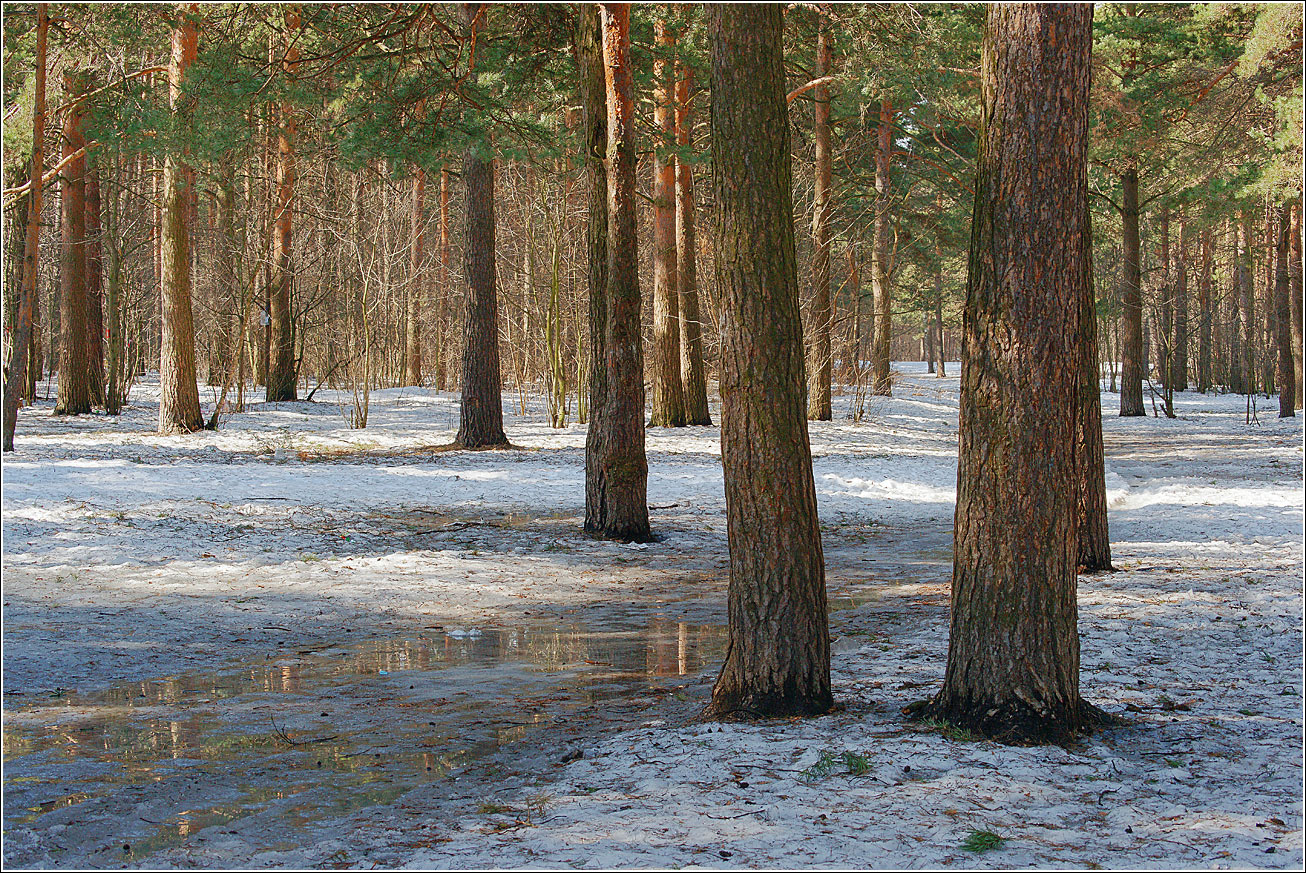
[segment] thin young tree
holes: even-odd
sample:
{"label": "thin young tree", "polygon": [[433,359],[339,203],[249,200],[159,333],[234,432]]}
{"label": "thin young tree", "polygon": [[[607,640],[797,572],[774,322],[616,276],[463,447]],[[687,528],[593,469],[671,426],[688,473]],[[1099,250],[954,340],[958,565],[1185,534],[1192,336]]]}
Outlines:
{"label": "thin young tree", "polygon": [[586,530],[600,537],[643,542],[651,536],[647,502],[647,463],[645,453],[643,360],[640,326],[640,289],[638,275],[638,243],[636,231],[635,132],[628,4],[603,4],[601,10],[603,68],[605,72],[607,219],[606,248],[607,261],[602,358],[595,357],[594,369],[605,368],[602,403],[592,403],[586,450],[593,449],[593,463],[587,459],[587,497]]}
{"label": "thin young tree", "polygon": [[[812,336],[809,345],[810,354],[807,367],[809,376],[807,417],[811,420],[831,421],[831,370],[832,358],[831,331],[832,311],[830,289],[830,239],[832,160],[830,110],[830,92],[827,84],[819,84],[813,90],[814,193],[813,198],[811,283],[811,316]],[[818,80],[829,76],[832,60],[832,40],[829,16],[825,9],[818,7],[816,65],[813,71],[814,78]]]}
{"label": "thin young tree", "polygon": [[92,397],[89,373],[89,351],[86,333],[88,310],[86,278],[85,173],[86,161],[84,131],[86,116],[87,73],[72,67],[64,73],[64,91],[71,100],[65,112],[61,181],[60,337],[57,403],[54,411],[56,415],[75,415],[92,412]]}
{"label": "thin young tree", "polygon": [[[160,241],[162,258],[161,287],[162,334],[160,361],[160,398],[158,432],[162,434],[190,433],[201,429],[204,423],[199,403],[196,375],[196,360],[192,304],[189,210],[192,179],[180,155],[170,153],[165,158],[163,180],[163,224]],[[174,113],[183,112],[182,81],[197,55],[198,31],[195,17],[198,13],[196,3],[179,10],[172,37],[172,50],[168,76],[170,107]]]}
{"label": "thin young tree", "polygon": [[1076,590],[1076,424],[1082,364],[1079,348],[1091,255],[1088,231],[1087,147],[1092,5],[990,5],[983,40],[981,126],[964,327],[958,485],[948,661],[943,688],[923,709],[930,714],[1006,742],[1060,742],[1076,735],[1092,723],[1095,711],[1080,698]]}
{"label": "thin young tree", "polygon": [[[686,423],[695,426],[708,426],[712,424],[707,396],[700,310],[697,283],[697,255],[696,222],[692,167],[678,155],[677,160],[676,202],[677,286],[679,295],[681,372],[684,390]],[[686,154],[691,143],[692,123],[690,113],[694,69],[683,61],[678,63],[675,122],[679,155]]]}
{"label": "thin young tree", "polygon": [[674,62],[670,56],[675,50],[676,38],[664,16],[655,21],[655,39],[662,54],[655,63],[654,125],[661,135],[660,147],[654,151],[653,181],[653,330],[652,392],[649,425],[657,427],[678,427],[686,424],[684,397],[681,371],[679,298],[677,288],[676,197],[676,170],[674,157],[666,151],[675,140],[674,79]]}
{"label": "thin young tree", "polygon": [[711,132],[717,268],[724,327],[721,380],[722,442],[730,559],[728,648],[708,713],[717,718],[821,714],[832,706],[828,623],[822,550],[805,410],[805,373],[792,210],[792,170],[782,48],[783,20],[780,6],[759,4],[715,4],[708,7],[712,71]]}
{"label": "thin young tree", "polygon": [[13,451],[18,407],[28,380],[34,307],[37,294],[38,263],[43,192],[45,117],[46,63],[49,17],[47,3],[40,3],[37,9],[33,126],[33,149],[27,203],[27,226],[25,231],[21,283],[11,345],[11,359],[5,373],[4,390],[3,451]]}
{"label": "thin young tree", "polygon": [[[466,193],[464,268],[467,286],[466,303],[466,324],[461,387],[460,423],[455,442],[460,447],[470,449],[505,447],[509,445],[503,426],[495,252],[495,165],[484,143],[472,142],[465,151],[463,177]],[[470,39],[475,40],[487,7],[479,3],[463,3],[459,8],[461,21]],[[469,78],[477,74],[472,68]]]}

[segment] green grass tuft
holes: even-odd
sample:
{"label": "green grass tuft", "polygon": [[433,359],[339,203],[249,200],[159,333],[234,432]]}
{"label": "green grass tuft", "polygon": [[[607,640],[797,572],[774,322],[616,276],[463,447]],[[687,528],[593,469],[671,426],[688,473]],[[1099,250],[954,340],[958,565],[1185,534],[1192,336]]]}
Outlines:
{"label": "green grass tuft", "polygon": [[964,850],[975,853],[980,853],[1000,848],[1004,845],[1005,839],[994,832],[988,831],[972,830],[963,841],[961,846]]}

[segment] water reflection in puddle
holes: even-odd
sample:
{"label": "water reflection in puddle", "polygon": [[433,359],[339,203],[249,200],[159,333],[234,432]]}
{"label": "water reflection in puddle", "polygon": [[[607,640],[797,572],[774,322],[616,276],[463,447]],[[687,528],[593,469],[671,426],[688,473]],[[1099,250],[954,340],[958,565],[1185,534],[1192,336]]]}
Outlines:
{"label": "water reflection in puddle", "polygon": [[4,810],[7,864],[26,865],[92,858],[98,862],[133,863],[215,825],[272,830],[282,837],[307,824],[391,800],[422,783],[439,779],[544,725],[566,740],[568,716],[588,707],[621,707],[712,666],[724,649],[725,629],[654,619],[639,628],[595,633],[578,626],[424,627],[409,636],[338,647],[320,647],[224,670],[121,683],[99,693],[63,695],[16,708],[7,700],[4,730]]}

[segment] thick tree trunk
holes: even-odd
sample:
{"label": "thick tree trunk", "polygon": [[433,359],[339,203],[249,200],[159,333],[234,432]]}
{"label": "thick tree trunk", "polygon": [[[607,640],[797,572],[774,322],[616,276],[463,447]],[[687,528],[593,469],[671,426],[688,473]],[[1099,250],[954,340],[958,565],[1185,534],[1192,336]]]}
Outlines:
{"label": "thick tree trunk", "polygon": [[[270,287],[270,305],[269,358],[267,374],[266,400],[270,402],[294,401],[297,396],[293,317],[293,294],[294,272],[292,256],[292,227],[297,173],[295,154],[296,123],[293,105],[288,102],[282,105],[276,169],[277,193],[277,211],[272,255],[273,275]],[[287,76],[293,77],[298,66],[299,56],[295,33],[302,24],[298,5],[285,6],[284,20],[289,42],[286,48],[283,66]]]}
{"label": "thick tree trunk", "polygon": [[[677,258],[680,324],[681,364],[687,425],[708,426],[712,424],[708,402],[696,268],[697,256],[696,224],[692,167],[677,158],[676,211]],[[678,66],[675,119],[678,145],[683,153],[691,143],[692,124],[690,115],[693,68],[681,62]]]}
{"label": "thick tree trunk", "polygon": [[119,191],[122,187],[119,183],[120,174],[118,161],[114,160],[111,166],[115,183],[108,192],[107,208],[102,209],[104,237],[102,252],[106,253],[105,294],[106,336],[107,340],[106,363],[105,411],[110,415],[119,415],[124,401],[124,349],[121,294],[122,284],[122,252],[117,236],[119,224]]}
{"label": "thick tree trunk", "polygon": [[[88,308],[86,278],[85,157],[79,157],[67,163],[62,173],[61,208],[60,323],[61,342],[59,352],[57,415],[90,413],[92,407],[87,336]],[[65,93],[75,101],[65,112],[63,158],[67,159],[84,147],[84,128],[86,109],[82,97],[86,92],[85,73],[73,69],[64,74]]]}
{"label": "thick tree trunk", "polygon": [[709,714],[718,718],[821,714],[832,706],[828,625],[822,550],[804,405],[805,378],[791,197],[792,174],[782,51],[782,10],[778,5],[708,5],[712,59],[711,122],[718,283],[725,327],[722,356],[722,449],[730,547],[729,640],[724,666],[714,688]]}
{"label": "thick tree trunk", "polygon": [[[485,153],[485,144],[473,143],[465,151],[463,176],[466,190],[464,269],[467,284],[465,340],[461,389],[460,425],[455,441],[460,447],[472,449],[505,447],[509,444],[503,428],[501,379],[495,256],[495,170],[493,160]],[[479,26],[480,3],[460,4],[460,14],[464,25],[473,35]]]}
{"label": "thick tree trunk", "polygon": [[1005,742],[1063,742],[1086,728],[1093,710],[1080,699],[1076,591],[1076,421],[1083,404],[1076,400],[1083,375],[1082,325],[1091,267],[1088,233],[1087,151],[1092,5],[993,5],[988,8],[981,65],[983,102],[963,347],[959,469],[949,655],[943,689],[926,708],[936,716]]}
{"label": "thick tree trunk", "polygon": [[1158,288],[1159,306],[1157,330],[1156,357],[1155,369],[1167,399],[1171,388],[1170,380],[1172,364],[1173,340],[1173,276],[1170,243],[1170,215],[1168,206],[1162,205],[1159,224],[1161,275]]}
{"label": "thick tree trunk", "polygon": [[1146,359],[1142,326],[1140,216],[1139,203],[1139,182],[1137,168],[1132,165],[1120,175],[1123,195],[1122,222],[1123,271],[1121,291],[1121,334],[1120,417],[1145,416],[1142,385]]}
{"label": "thick tree trunk", "polygon": [[1290,207],[1281,205],[1278,209],[1279,222],[1276,249],[1274,280],[1274,307],[1276,315],[1275,327],[1277,351],[1277,366],[1276,379],[1280,395],[1280,418],[1294,417],[1296,392],[1292,350],[1291,305],[1291,287],[1288,265],[1291,248],[1290,238],[1291,232]]}
{"label": "thick tree trunk", "polygon": [[[199,431],[203,425],[197,389],[190,261],[190,208],[191,177],[179,156],[170,153],[165,160],[163,182],[163,226],[161,230],[161,260],[162,338],[160,365],[160,399],[158,432],[163,435]],[[197,54],[196,6],[192,4],[180,14],[172,39],[172,56],[169,74],[170,105],[174,113],[181,113],[181,82]]]}
{"label": "thick tree trunk", "polygon": [[[827,85],[821,84],[813,89],[814,110],[813,131],[814,153],[814,190],[812,227],[813,241],[811,275],[810,335],[806,344],[809,351],[807,366],[808,377],[807,416],[809,420],[829,421],[832,417],[831,397],[832,363],[831,328],[832,316],[831,295],[830,237],[832,158],[830,120],[830,93]],[[818,8],[816,65],[812,75],[818,79],[828,75],[832,64],[832,40],[828,13]]]}
{"label": "thick tree trunk", "polygon": [[595,464],[586,471],[593,474],[593,502],[587,499],[586,529],[595,535],[614,539],[644,541],[650,537],[647,497],[647,465],[645,453],[643,365],[640,326],[640,295],[636,228],[635,147],[635,121],[632,97],[628,4],[602,4],[601,18],[607,114],[607,259],[605,328],[602,359],[596,359],[595,368],[606,368],[603,403],[594,405],[589,432],[595,443]]}
{"label": "thick tree trunk", "polygon": [[37,292],[38,262],[43,194],[41,182],[44,172],[44,158],[46,67],[49,16],[47,3],[39,3],[37,9],[37,29],[35,63],[35,88],[33,114],[33,149],[29,191],[27,195],[27,222],[25,230],[21,280],[10,349],[10,359],[4,375],[3,422],[3,451],[13,451],[18,407],[27,386],[31,368],[32,330]]}
{"label": "thick tree trunk", "polygon": [[890,365],[892,330],[892,308],[889,268],[889,224],[890,174],[893,139],[892,134],[893,111],[890,101],[883,100],[880,108],[876,165],[876,207],[872,253],[872,279],[875,311],[872,355],[873,369],[872,394],[888,397],[892,392]]}
{"label": "thick tree trunk", "polygon": [[1200,262],[1198,280],[1198,351],[1197,372],[1198,390],[1204,394],[1212,389],[1212,332],[1213,318],[1211,292],[1213,257],[1213,235],[1210,228],[1203,228],[1200,237]]}
{"label": "thick tree trunk", "polygon": [[655,21],[656,40],[665,55],[655,63],[654,126],[661,132],[661,142],[654,152],[653,281],[653,338],[652,393],[649,425],[657,427],[677,427],[686,425],[684,394],[681,370],[679,296],[677,291],[676,186],[675,160],[667,151],[675,140],[673,63],[667,56],[675,49],[675,38],[664,19]]}
{"label": "thick tree trunk", "polygon": [[587,531],[598,531],[605,516],[605,493],[603,474],[607,453],[612,445],[598,425],[606,409],[608,371],[606,366],[608,237],[606,153],[607,149],[607,113],[601,20],[598,5],[579,6],[577,18],[576,53],[580,83],[584,133],[582,158],[587,171],[588,205],[587,250],[587,284],[589,307],[590,368],[588,389],[590,414],[587,431],[585,465],[586,516],[584,526]]}
{"label": "thick tree trunk", "polygon": [[1254,280],[1252,262],[1252,216],[1250,210],[1244,210],[1238,229],[1236,288],[1239,314],[1240,330],[1235,333],[1241,378],[1239,387],[1234,389],[1238,393],[1256,393],[1256,377],[1254,347],[1256,330]]}
{"label": "thick tree trunk", "polygon": [[421,335],[421,319],[426,308],[425,285],[422,261],[424,249],[424,208],[425,174],[421,168],[416,168],[413,175],[412,188],[410,231],[411,235],[405,341],[405,366],[404,385],[421,386],[423,364]]}

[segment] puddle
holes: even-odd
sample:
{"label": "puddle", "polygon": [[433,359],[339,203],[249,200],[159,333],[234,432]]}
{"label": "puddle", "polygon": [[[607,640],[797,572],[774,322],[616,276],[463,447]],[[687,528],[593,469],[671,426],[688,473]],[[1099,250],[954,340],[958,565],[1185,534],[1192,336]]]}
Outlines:
{"label": "puddle", "polygon": [[141,864],[153,852],[190,841],[200,832],[274,834],[283,842],[312,823],[392,800],[424,783],[440,780],[545,726],[564,742],[579,710],[645,705],[667,685],[681,684],[719,662],[724,647],[725,629],[657,619],[600,633],[579,626],[424,626],[406,637],[310,649],[212,672],[120,683],[101,692],[7,701],[3,720],[5,865],[62,866],[82,860],[102,864]]}

